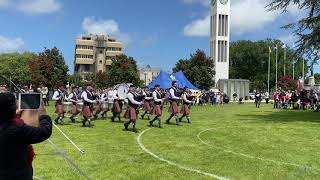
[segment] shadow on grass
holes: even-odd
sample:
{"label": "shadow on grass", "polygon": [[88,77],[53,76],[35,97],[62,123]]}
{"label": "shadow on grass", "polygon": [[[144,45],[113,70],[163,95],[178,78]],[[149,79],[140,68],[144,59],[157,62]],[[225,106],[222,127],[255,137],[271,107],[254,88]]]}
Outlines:
{"label": "shadow on grass", "polygon": [[239,114],[236,116],[238,120],[247,121],[262,121],[276,123],[281,123],[300,122],[305,122],[320,123],[320,113],[315,112],[311,111],[307,111],[289,110],[278,110],[280,111],[273,112],[269,114],[250,114],[246,115],[242,114]]}

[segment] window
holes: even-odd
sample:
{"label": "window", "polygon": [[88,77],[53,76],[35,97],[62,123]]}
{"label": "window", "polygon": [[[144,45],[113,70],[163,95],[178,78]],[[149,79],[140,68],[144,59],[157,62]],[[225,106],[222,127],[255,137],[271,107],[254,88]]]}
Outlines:
{"label": "window", "polygon": [[93,50],[93,46],[81,45],[76,45],[76,48],[79,49],[84,49]]}
{"label": "window", "polygon": [[101,54],[103,54],[103,51],[101,50],[98,52]]}
{"label": "window", "polygon": [[228,36],[228,27],[229,29],[228,24],[229,20],[228,19],[228,15],[225,15],[219,14],[219,19],[218,23],[219,21],[218,28],[219,26],[218,32],[218,36]]}
{"label": "window", "polygon": [[93,55],[88,55],[80,54],[76,54],[76,58],[89,59],[93,59]]}
{"label": "window", "polygon": [[227,62],[227,56],[228,52],[226,51],[228,51],[227,46],[228,45],[227,41],[223,41],[219,40],[218,43],[218,62]]}
{"label": "window", "polygon": [[84,70],[85,72],[89,72],[91,68],[90,66],[92,65],[84,65]]}
{"label": "window", "polygon": [[99,62],[101,65],[103,61],[101,60]]}
{"label": "window", "polygon": [[110,47],[109,48],[108,46],[107,51],[121,51],[122,49],[123,48]]}

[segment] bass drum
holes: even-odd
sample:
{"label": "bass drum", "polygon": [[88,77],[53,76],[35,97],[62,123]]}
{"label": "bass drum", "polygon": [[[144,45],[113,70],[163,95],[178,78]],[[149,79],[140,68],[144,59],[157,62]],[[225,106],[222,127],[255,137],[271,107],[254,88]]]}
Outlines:
{"label": "bass drum", "polygon": [[117,92],[119,97],[123,100],[126,102],[124,103],[128,103],[127,97],[128,95],[129,88],[131,84],[132,83],[124,83],[122,84],[116,85],[115,88],[117,88]]}

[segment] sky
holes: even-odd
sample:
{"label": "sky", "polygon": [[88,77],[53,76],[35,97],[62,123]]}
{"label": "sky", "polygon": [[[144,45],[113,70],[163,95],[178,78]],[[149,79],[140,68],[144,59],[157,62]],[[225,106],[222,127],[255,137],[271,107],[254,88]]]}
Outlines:
{"label": "sky", "polygon": [[[160,68],[166,71],[170,70],[180,58],[187,58],[199,48],[208,53],[209,43],[209,16],[210,0],[93,0],[12,0],[0,0],[0,20],[2,24],[0,30],[0,53],[31,51],[39,52],[46,48],[56,47],[62,51],[71,74],[73,70],[75,39],[80,36],[91,33],[108,34],[117,37],[125,46],[124,53],[135,58],[140,68],[149,64],[155,68]],[[271,0],[231,0],[231,41],[242,40],[259,40],[269,38],[277,38],[282,40],[289,46],[293,46],[295,39],[288,30],[280,29],[283,25],[294,22],[304,13],[292,6],[287,13],[283,13],[274,11],[268,12],[265,7]]]}

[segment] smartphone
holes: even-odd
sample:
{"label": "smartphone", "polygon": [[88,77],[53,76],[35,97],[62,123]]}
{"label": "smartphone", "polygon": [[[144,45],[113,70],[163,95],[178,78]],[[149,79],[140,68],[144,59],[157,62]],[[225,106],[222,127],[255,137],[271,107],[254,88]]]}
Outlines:
{"label": "smartphone", "polygon": [[41,94],[39,93],[22,93],[20,94],[19,95],[19,109],[24,110],[38,110],[40,108],[41,102]]}

